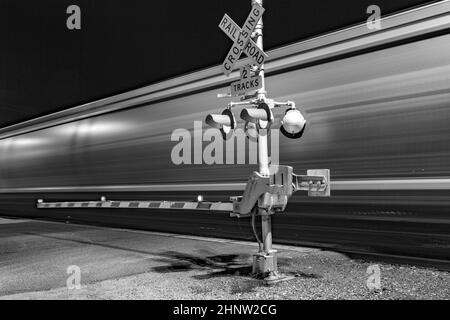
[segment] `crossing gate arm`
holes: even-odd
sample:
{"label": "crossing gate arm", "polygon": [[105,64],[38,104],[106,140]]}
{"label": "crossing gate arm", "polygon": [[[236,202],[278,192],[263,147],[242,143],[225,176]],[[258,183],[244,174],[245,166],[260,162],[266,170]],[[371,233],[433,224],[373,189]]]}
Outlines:
{"label": "crossing gate arm", "polygon": [[255,171],[250,177],[242,196],[235,197],[231,197],[229,202],[211,202],[203,201],[203,197],[199,196],[198,201],[123,201],[107,200],[103,196],[100,201],[79,201],[57,202],[46,202],[42,199],[37,200],[37,209],[76,208],[114,208],[155,209],[184,210],[227,212],[232,217],[251,217],[255,208],[259,208],[258,212],[265,212],[265,214],[272,214],[284,211],[289,199],[295,191],[308,191],[308,196],[315,197],[330,197],[330,173],[329,169],[308,170],[306,175],[299,175],[293,174],[293,168],[289,166],[278,166],[272,165],[269,170],[273,173],[269,176],[264,176]]}
{"label": "crossing gate arm", "polygon": [[78,201],[56,202],[46,202],[42,199],[39,199],[37,203],[37,209],[78,208],[116,208],[151,209],[160,209],[183,210],[208,211],[233,212],[233,206],[232,202],[205,202],[201,201],[197,202],[189,201],[117,201],[111,200],[89,201]]}

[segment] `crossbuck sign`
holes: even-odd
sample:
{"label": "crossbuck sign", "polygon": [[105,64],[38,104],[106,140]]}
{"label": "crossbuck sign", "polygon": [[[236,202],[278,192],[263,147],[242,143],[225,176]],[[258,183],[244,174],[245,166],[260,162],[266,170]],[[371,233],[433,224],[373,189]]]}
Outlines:
{"label": "crossbuck sign", "polygon": [[253,63],[260,67],[264,62],[267,56],[255,43],[251,38],[251,34],[252,34],[265,9],[257,3],[255,3],[252,8],[250,13],[241,29],[226,13],[220,22],[219,27],[227,36],[231,38],[234,42],[222,65],[222,70],[226,76],[229,76],[232,71],[235,64],[244,50],[247,56],[251,59]]}

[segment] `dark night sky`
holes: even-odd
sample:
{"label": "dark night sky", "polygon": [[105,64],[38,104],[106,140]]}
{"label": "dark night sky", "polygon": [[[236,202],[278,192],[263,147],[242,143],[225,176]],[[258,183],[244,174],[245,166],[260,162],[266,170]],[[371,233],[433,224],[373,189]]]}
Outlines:
{"label": "dark night sky", "polygon": [[[121,0],[42,0],[38,1],[0,0],[0,127],[39,116],[156,82],[171,77],[219,64],[232,44],[217,26],[224,13],[228,14],[241,26],[250,10],[250,0],[193,0],[189,1]],[[417,0],[318,0],[309,2],[297,0],[264,0],[265,49],[273,48],[367,20],[366,8],[373,3],[379,5],[384,15],[431,1]],[[81,7],[81,30],[71,31],[66,28],[66,9],[71,3]]]}

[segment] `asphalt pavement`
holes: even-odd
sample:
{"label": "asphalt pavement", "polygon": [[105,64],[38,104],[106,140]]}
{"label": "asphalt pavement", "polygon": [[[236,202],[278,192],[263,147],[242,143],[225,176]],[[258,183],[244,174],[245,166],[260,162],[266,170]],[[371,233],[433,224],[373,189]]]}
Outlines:
{"label": "asphalt pavement", "polygon": [[[446,272],[409,266],[397,266],[367,261],[353,260],[343,254],[319,249],[279,245],[274,247],[279,251],[279,268],[285,274],[291,276],[291,280],[269,287],[251,277],[252,253],[257,252],[257,244],[250,242],[122,229],[23,219],[0,219],[0,299],[356,299],[417,299],[450,299],[450,274]],[[379,288],[370,287],[369,278],[373,270],[381,270],[381,279]]]}

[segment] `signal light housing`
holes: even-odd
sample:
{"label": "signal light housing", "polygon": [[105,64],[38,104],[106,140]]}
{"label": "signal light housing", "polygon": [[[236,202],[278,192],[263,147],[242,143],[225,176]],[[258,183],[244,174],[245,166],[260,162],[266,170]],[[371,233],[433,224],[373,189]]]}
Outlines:
{"label": "signal light housing", "polygon": [[256,124],[258,129],[268,129],[273,121],[274,119],[272,112],[268,104],[264,103],[260,103],[257,108],[244,108],[241,112],[240,117],[247,122]]}
{"label": "signal light housing", "polygon": [[306,121],[304,117],[299,110],[291,108],[287,110],[281,122],[280,130],[285,137],[292,139],[296,139],[301,138],[306,128]]}
{"label": "signal light housing", "polygon": [[205,122],[209,125],[214,128],[220,129],[221,132],[224,138],[233,130],[236,128],[236,121],[234,115],[231,111],[230,109],[226,109],[221,113],[223,114],[210,114],[206,117]]}

